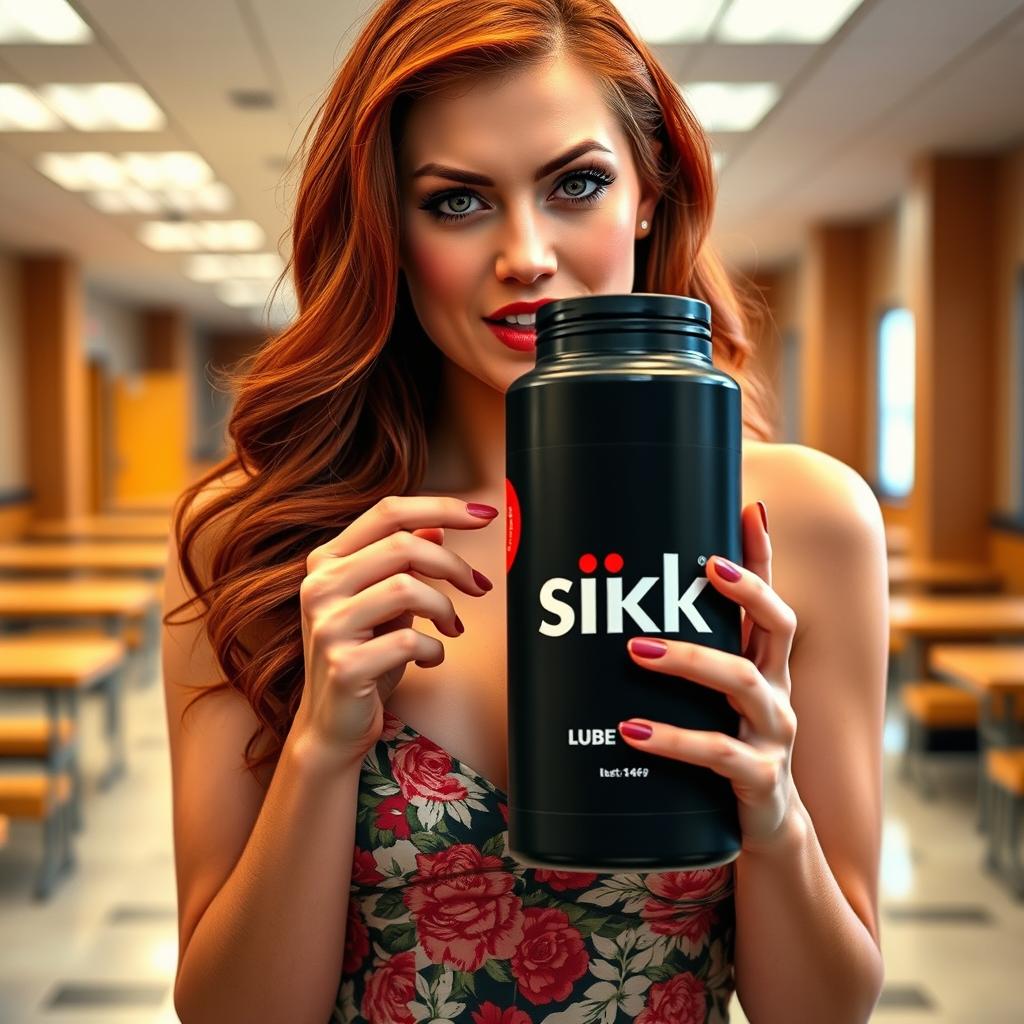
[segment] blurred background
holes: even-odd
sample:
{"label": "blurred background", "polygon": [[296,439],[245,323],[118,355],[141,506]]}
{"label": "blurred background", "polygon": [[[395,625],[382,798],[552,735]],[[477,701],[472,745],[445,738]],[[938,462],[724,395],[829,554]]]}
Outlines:
{"label": "blurred background", "polygon": [[[0,1021],[176,1021],[171,997],[177,949],[167,736],[159,674],[159,608],[171,500],[224,451],[228,402],[213,374],[259,347],[294,316],[294,294],[272,287],[284,264],[293,180],[285,173],[318,102],[373,4],[329,0],[0,0]],[[713,238],[740,284],[763,297],[768,312],[756,326],[759,358],[776,394],[777,440],[817,447],[855,468],[875,489],[887,522],[891,600],[881,919],[887,982],[874,1019],[881,1022],[1015,1022],[1024,1019],[1018,977],[1024,941],[1020,823],[1024,802],[1024,24],[1021,0],[640,0],[619,5],[679,84],[714,143],[721,192]]]}

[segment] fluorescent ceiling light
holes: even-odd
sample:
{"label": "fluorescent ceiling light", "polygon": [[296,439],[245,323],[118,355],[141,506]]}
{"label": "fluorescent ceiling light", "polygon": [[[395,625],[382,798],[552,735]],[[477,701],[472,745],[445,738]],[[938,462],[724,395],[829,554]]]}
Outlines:
{"label": "fluorescent ceiling light", "polygon": [[213,180],[213,171],[198,154],[187,152],[162,152],[113,154],[100,152],[50,152],[39,155],[36,165],[43,174],[68,190],[88,193],[87,200],[105,213],[143,213],[151,215],[224,213],[232,207],[234,200],[232,192],[224,183]]}
{"label": "fluorescent ceiling light", "polygon": [[198,154],[189,152],[157,152],[113,154],[100,152],[52,152],[41,154],[37,161],[38,168],[46,175],[64,187],[76,191],[116,188],[122,185],[134,185],[152,189],[199,190],[213,183],[214,172]]}
{"label": "fluorescent ceiling light", "polygon": [[39,99],[33,91],[20,84],[4,83],[0,85],[0,131],[46,131],[61,130],[64,126],[63,122]]}
{"label": "fluorescent ceiling light", "polygon": [[195,189],[165,189],[161,193],[168,208],[187,213],[223,213],[231,208],[234,201],[232,191],[222,182],[213,182]]}
{"label": "fluorescent ceiling light", "polygon": [[847,19],[854,9],[860,5],[860,0],[747,0],[733,0],[714,33],[717,41],[735,43],[820,43],[831,37]]}
{"label": "fluorescent ceiling light", "polygon": [[128,183],[123,165],[113,154],[98,152],[80,152],[76,153],[42,153],[35,164],[42,173],[66,189],[73,191],[96,189],[117,189]]}
{"label": "fluorescent ceiling light", "polygon": [[93,37],[87,25],[65,0],[0,0],[0,43],[35,43],[68,44],[89,42]]}
{"label": "fluorescent ceiling light", "polygon": [[253,251],[261,248],[265,240],[264,232],[256,222],[249,220],[225,220],[221,221],[148,221],[139,226],[138,238],[147,246],[158,251],[207,251],[214,252],[235,251]]}
{"label": "fluorescent ceiling light", "polygon": [[270,297],[272,286],[271,282],[264,280],[242,279],[232,279],[220,282],[216,289],[217,296],[227,305],[238,307],[263,306]]}
{"label": "fluorescent ceiling light", "polygon": [[145,131],[160,130],[166,126],[166,119],[162,111],[142,87],[134,83],[90,83],[86,84],[50,84],[39,87],[40,96],[69,124],[80,131]]}
{"label": "fluorescent ceiling light", "polygon": [[123,213],[140,212],[159,215],[169,214],[222,213],[230,209],[234,202],[231,190],[223,183],[215,182],[195,190],[169,189],[148,189],[133,185],[118,189],[95,190],[87,193],[87,200],[106,213]]}
{"label": "fluorescent ceiling light", "polygon": [[707,82],[692,82],[681,87],[685,100],[706,131],[746,131],[754,128],[777,101],[780,89],[773,83],[762,82],[742,83]]}
{"label": "fluorescent ceiling light", "polygon": [[724,0],[688,0],[667,6],[658,0],[616,0],[615,5],[635,31],[648,43],[666,43],[697,42],[704,39]]}
{"label": "fluorescent ceiling light", "polygon": [[143,187],[152,188],[170,188],[191,189],[206,185],[214,180],[214,171],[198,153],[182,151],[166,152],[133,152],[122,154],[121,158],[131,178]]}
{"label": "fluorescent ceiling light", "polygon": [[87,197],[90,203],[103,212],[115,214],[128,213],[140,213],[150,215],[160,215],[165,211],[158,195],[137,186],[131,186],[126,188],[96,191],[89,193]]}
{"label": "fluorescent ceiling light", "polygon": [[277,252],[225,254],[200,253],[190,257],[186,264],[185,275],[193,280],[206,283],[222,281],[232,278],[274,280],[279,276],[283,268],[283,262]]}

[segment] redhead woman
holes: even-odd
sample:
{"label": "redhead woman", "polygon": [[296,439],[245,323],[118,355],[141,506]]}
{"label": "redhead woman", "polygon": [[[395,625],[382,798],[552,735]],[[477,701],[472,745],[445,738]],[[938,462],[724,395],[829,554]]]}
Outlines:
{"label": "redhead woman", "polygon": [[[174,1001],[184,1024],[460,1021],[475,1024],[691,1024],[726,1021],[734,994],[753,1024],[866,1022],[882,986],[877,897],[881,818],[881,741],[887,649],[887,579],[881,511],[865,480],[839,461],[803,446],[772,444],[765,389],[751,371],[746,309],[707,241],[715,193],[709,143],[665,70],[607,0],[388,0],[371,11],[307,135],[294,213],[291,272],[299,302],[298,318],[254,356],[237,379],[228,458],[184,493],[177,507],[166,582],[163,665],[172,755],[180,946]],[[703,685],[726,694],[742,721],[736,738],[645,720],[622,740],[659,756],[705,766],[729,779],[738,800],[743,850],[730,865],[703,870],[608,874],[526,868],[508,853],[503,507],[505,391],[534,364],[527,323],[518,349],[504,344],[489,324],[507,305],[630,290],[696,296],[713,307],[714,362],[740,381],[744,396],[742,565],[710,559],[709,582],[743,610],[741,656],[669,639],[660,652],[641,652],[624,636],[624,652],[670,687]]]}

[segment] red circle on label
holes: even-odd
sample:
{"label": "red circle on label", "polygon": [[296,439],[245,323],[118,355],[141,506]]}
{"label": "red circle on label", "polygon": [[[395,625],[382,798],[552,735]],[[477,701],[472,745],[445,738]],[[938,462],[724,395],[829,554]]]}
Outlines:
{"label": "red circle on label", "polygon": [[623,567],[624,561],[620,554],[616,553],[609,553],[604,560],[604,567],[607,572],[614,573],[619,573]]}
{"label": "red circle on label", "polygon": [[588,553],[581,556],[578,563],[580,571],[584,573],[590,573],[594,572],[597,566],[597,559],[593,554]]}
{"label": "red circle on label", "polygon": [[521,517],[519,501],[516,491],[511,481],[506,476],[506,573],[510,571],[516,556],[520,541],[521,529]]}

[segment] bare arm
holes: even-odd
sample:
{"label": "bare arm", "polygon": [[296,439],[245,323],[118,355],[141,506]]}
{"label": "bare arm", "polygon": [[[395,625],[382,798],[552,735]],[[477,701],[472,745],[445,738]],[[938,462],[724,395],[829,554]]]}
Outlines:
{"label": "bare arm", "polygon": [[353,853],[359,765],[340,775],[319,765],[316,756],[287,742],[251,835],[234,869],[203,914],[182,954],[175,989],[175,1008],[184,1024],[244,1022],[314,1022],[320,1024],[330,1016],[341,974],[345,928]]}
{"label": "bare arm", "polygon": [[[442,642],[410,627],[416,614],[431,621],[450,638],[460,634],[452,601],[412,572],[450,582],[476,597],[486,593],[467,563],[443,546],[443,527],[481,529],[493,516],[479,518],[457,499],[390,497],[380,501],[335,538],[310,554],[300,596],[306,659],[302,698],[266,792],[244,767],[242,753],[258,722],[247,702],[233,690],[205,696],[184,712],[193,685],[207,685],[221,678],[202,620],[164,627],[164,675],[171,749],[180,940],[174,1003],[183,1024],[280,1022],[321,1024],[330,1014],[341,978],[361,762],[382,731],[383,701],[399,682],[408,660],[429,668],[445,660]],[[168,561],[165,613],[189,596],[172,538]],[[174,619],[195,617],[195,607]]]}
{"label": "bare arm", "polygon": [[[257,721],[249,705],[235,692],[206,695],[181,716],[195,686],[222,678],[200,622],[163,627],[163,663],[174,786],[174,819],[179,911],[179,955],[174,1000],[182,1024],[325,1021],[329,1017],[340,977],[353,852],[359,763],[340,773],[306,743],[289,736],[266,791],[244,768],[241,755]],[[165,613],[191,593],[180,576],[177,552],[172,537],[166,577]],[[175,621],[195,615],[191,610],[174,616]]]}
{"label": "bare arm", "polygon": [[881,751],[888,641],[888,592],[884,531],[878,504],[867,485],[852,470],[820,453],[802,449],[780,483],[803,496],[803,504],[787,524],[782,516],[773,521],[773,549],[786,554],[776,562],[776,588],[796,611],[799,625],[790,660],[793,705],[798,722],[792,770],[800,801],[783,841],[773,849],[745,851],[736,863],[736,952],[737,992],[747,1016],[755,1022],[862,1022],[868,1020],[882,985],[877,899],[881,829]]}

